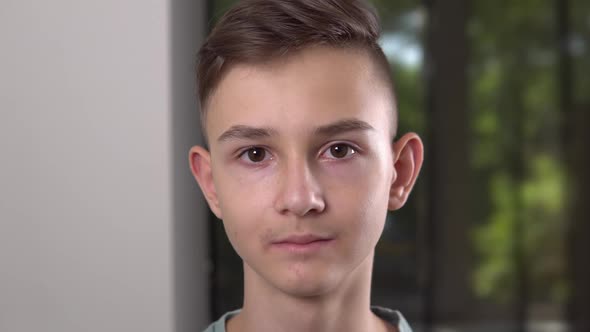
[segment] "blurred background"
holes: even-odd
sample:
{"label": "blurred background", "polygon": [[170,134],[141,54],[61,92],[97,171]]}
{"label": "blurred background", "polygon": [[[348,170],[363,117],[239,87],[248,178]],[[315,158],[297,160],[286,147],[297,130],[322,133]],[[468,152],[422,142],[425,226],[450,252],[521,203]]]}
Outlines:
{"label": "blurred background", "polygon": [[[389,60],[397,92],[401,132],[416,131],[424,138],[426,147],[425,168],[407,207],[389,217],[384,234],[377,248],[372,298],[374,304],[400,309],[419,331],[590,331],[590,217],[588,192],[590,98],[590,0],[529,0],[525,1],[453,0],[371,0],[382,20],[383,33],[381,44]],[[213,222],[213,241],[211,249],[214,265],[212,296],[214,317],[241,304],[241,267],[218,222]],[[211,0],[209,13],[210,23],[214,23],[235,1]]]}
{"label": "blurred background", "polygon": [[[0,4],[0,331],[20,332],[29,331],[199,331],[224,312],[242,306],[241,265],[218,222],[208,211],[188,170],[187,154],[189,147],[200,142],[194,73],[195,54],[210,28],[234,1],[220,0],[39,1],[3,0]],[[401,310],[417,331],[590,332],[590,222],[589,181],[590,69],[590,2],[586,0],[372,0],[382,19],[383,33],[381,43],[390,61],[399,104],[400,132],[418,131],[426,145],[425,167],[407,207],[390,216],[377,250],[373,286],[373,303]]]}

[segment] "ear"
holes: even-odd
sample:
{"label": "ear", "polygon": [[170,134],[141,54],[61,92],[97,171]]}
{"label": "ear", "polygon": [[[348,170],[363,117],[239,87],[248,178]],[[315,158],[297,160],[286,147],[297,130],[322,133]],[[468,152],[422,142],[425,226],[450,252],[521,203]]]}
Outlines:
{"label": "ear", "polygon": [[191,171],[205,197],[210,208],[215,215],[220,219],[222,218],[221,212],[213,178],[210,153],[202,147],[198,146],[193,146],[189,152],[189,163]]}
{"label": "ear", "polygon": [[405,203],[414,185],[423,162],[423,145],[421,140],[417,134],[413,133],[408,133],[400,138],[398,141],[393,144],[394,167],[395,171],[390,190],[388,209],[392,211],[400,209]]}

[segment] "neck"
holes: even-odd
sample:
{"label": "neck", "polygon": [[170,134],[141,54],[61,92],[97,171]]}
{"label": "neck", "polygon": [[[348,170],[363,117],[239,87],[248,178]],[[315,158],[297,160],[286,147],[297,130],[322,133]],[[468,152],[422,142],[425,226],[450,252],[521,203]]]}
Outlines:
{"label": "neck", "polygon": [[228,332],[279,331],[289,332],[312,331],[340,332],[373,331],[385,331],[386,325],[370,311],[370,292],[373,255],[371,254],[335,288],[327,293],[311,297],[297,297],[285,293],[271,286],[246,264],[244,264],[245,287],[244,300],[244,305],[240,314],[229,321],[227,328]]}

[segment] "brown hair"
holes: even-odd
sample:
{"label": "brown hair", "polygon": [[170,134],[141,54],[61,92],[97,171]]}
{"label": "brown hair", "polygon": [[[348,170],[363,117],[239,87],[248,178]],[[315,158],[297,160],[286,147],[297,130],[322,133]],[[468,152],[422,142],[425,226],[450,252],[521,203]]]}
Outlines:
{"label": "brown hair", "polygon": [[[311,45],[326,45],[339,48],[355,47],[366,50],[375,61],[378,73],[391,88],[393,98],[393,83],[389,75],[389,67],[387,59],[377,42],[381,32],[378,18],[373,8],[362,0],[242,0],[224,14],[212,31],[198,53],[197,72],[198,95],[201,106],[202,117],[206,114],[207,102],[224,74],[233,63],[261,63],[288,55]],[[396,121],[396,114],[392,109],[394,128]]]}

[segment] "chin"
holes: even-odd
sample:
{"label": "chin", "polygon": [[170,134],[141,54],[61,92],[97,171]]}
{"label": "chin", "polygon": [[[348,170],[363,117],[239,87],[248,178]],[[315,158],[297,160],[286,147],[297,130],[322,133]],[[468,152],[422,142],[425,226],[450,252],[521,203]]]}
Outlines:
{"label": "chin", "polygon": [[309,284],[301,284],[295,285],[291,284],[287,285],[278,285],[278,286],[282,292],[296,298],[311,298],[320,296],[324,295],[329,292],[334,287],[329,284],[323,283],[315,283]]}
{"label": "chin", "polygon": [[328,293],[336,287],[343,278],[339,278],[337,273],[326,271],[322,271],[323,269],[311,271],[303,271],[295,268],[286,275],[281,277],[278,277],[274,285],[284,293],[288,294],[294,297],[308,298],[320,296]]}

